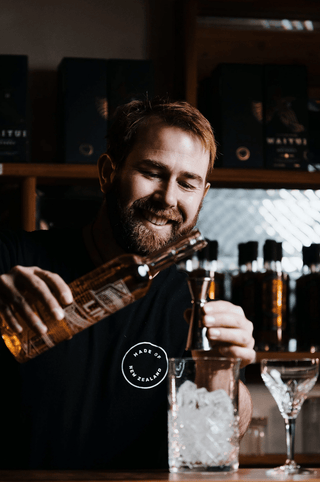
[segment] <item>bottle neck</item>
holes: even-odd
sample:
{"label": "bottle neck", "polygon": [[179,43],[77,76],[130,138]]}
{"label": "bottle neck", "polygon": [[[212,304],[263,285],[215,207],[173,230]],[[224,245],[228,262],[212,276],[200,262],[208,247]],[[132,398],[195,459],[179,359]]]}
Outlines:
{"label": "bottle neck", "polygon": [[252,261],[248,261],[240,266],[239,269],[239,270],[241,273],[252,272],[257,272],[258,267],[256,259]]}
{"label": "bottle neck", "polygon": [[281,261],[271,260],[269,260],[264,262],[264,267],[266,271],[272,271],[278,273],[282,273],[282,268]]}
{"label": "bottle neck", "polygon": [[316,264],[311,264],[309,270],[312,273],[319,273],[320,271],[320,264],[318,263],[314,263]]}
{"label": "bottle neck", "polygon": [[203,238],[198,230],[193,230],[190,234],[180,238],[179,240],[143,258],[144,262],[148,265],[151,279],[160,271],[165,269],[174,264],[191,255],[196,251],[205,247],[207,243]]}
{"label": "bottle neck", "polygon": [[200,263],[200,267],[204,269],[205,271],[216,272],[217,270],[218,263],[217,260],[205,260]]}

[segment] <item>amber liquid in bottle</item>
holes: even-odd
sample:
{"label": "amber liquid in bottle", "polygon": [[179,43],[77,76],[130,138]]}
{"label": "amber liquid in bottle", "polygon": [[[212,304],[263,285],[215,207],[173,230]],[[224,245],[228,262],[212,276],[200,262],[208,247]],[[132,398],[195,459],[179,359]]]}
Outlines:
{"label": "amber liquid in bottle", "polygon": [[261,274],[262,327],[257,340],[257,345],[260,350],[265,351],[283,351],[287,349],[288,338],[288,300],[289,290],[288,292],[289,279],[288,275],[282,271],[281,265],[282,253],[281,243],[278,243],[272,240],[267,240],[264,247],[265,272]]}
{"label": "amber liquid in bottle", "polygon": [[75,301],[64,309],[65,316],[62,321],[58,321],[50,316],[39,301],[32,303],[33,309],[45,323],[48,329],[47,333],[43,335],[37,334],[27,326],[23,319],[19,318],[19,321],[23,327],[23,332],[18,334],[9,328],[5,322],[1,319],[1,333],[6,345],[19,362],[24,362],[40,354],[53,347],[62,341],[69,339],[86,328],[144,296],[149,289],[153,278],[157,273],[196,251],[203,248],[206,244],[199,231],[195,230],[191,234],[181,237],[178,241],[159,250],[147,257],[142,257],[130,254],[123,255],[103,265],[69,284]]}

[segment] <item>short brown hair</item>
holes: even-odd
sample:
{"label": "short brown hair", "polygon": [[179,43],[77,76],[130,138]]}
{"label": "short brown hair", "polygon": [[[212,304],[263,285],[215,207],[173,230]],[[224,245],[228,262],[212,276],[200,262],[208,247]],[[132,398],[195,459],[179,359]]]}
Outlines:
{"label": "short brown hair", "polygon": [[157,99],[153,100],[135,100],[118,107],[115,112],[108,129],[107,142],[107,153],[113,161],[116,169],[120,169],[133,147],[136,141],[138,131],[152,117],[156,117],[160,119],[169,126],[178,127],[187,132],[190,132],[200,139],[205,149],[210,152],[210,157],[208,169],[208,174],[213,169],[214,161],[216,154],[216,144],[213,131],[210,123],[198,110],[185,101],[181,101],[171,102],[165,99]]}

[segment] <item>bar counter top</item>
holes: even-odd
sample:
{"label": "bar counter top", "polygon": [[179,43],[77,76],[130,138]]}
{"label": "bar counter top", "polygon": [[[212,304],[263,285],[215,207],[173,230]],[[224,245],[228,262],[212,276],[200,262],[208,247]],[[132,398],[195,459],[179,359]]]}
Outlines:
{"label": "bar counter top", "polygon": [[[258,482],[265,481],[276,481],[282,479],[271,478],[266,475],[266,469],[240,469],[236,472],[214,473],[192,473],[188,472],[177,474],[169,473],[166,471],[133,471],[129,472],[115,471],[35,471],[31,470],[27,471],[4,470],[0,471],[0,482],[49,482],[53,481],[66,482],[92,482],[96,481],[117,482],[128,482],[139,481],[143,482],[170,481],[182,482],[211,481],[209,482],[254,481]],[[313,482],[320,482],[320,469],[315,469],[316,473],[311,477],[305,477],[295,476],[281,480],[294,481],[301,480],[305,482],[309,480]]]}

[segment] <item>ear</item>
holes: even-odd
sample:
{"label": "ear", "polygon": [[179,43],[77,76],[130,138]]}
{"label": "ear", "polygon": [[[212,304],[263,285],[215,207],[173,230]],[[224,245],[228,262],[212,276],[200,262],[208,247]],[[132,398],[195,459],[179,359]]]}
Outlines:
{"label": "ear", "polygon": [[203,198],[206,196],[211,186],[211,184],[209,183],[207,183],[205,189]]}
{"label": "ear", "polygon": [[115,174],[115,169],[114,164],[112,160],[108,154],[102,154],[98,160],[98,170],[100,187],[102,192],[106,193],[111,184]]}

